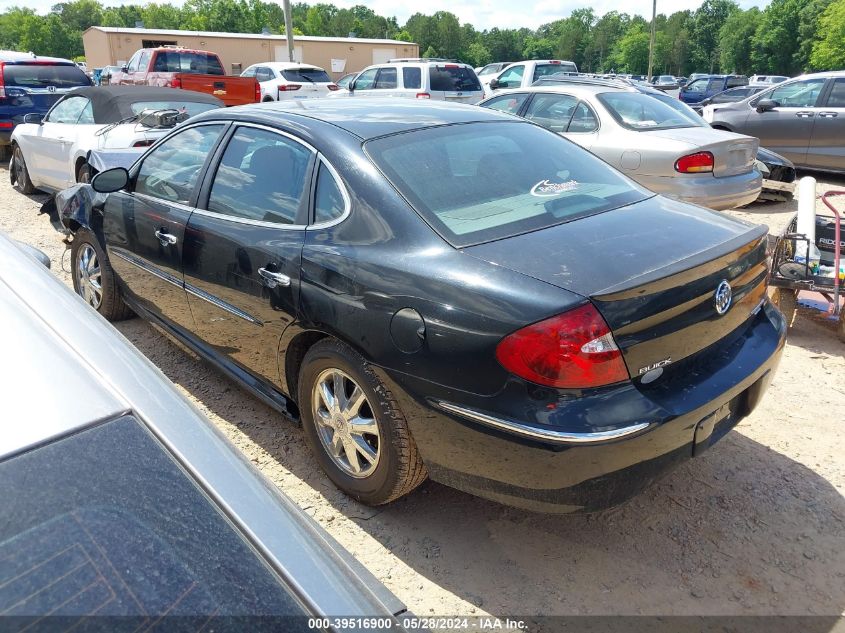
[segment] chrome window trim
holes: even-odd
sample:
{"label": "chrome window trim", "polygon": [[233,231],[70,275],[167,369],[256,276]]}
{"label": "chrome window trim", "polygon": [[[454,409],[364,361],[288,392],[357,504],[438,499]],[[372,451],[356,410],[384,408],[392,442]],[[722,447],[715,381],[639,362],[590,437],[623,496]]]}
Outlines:
{"label": "chrome window trim", "polygon": [[[345,207],[343,213],[336,218],[323,222],[310,224],[306,229],[325,229],[337,225],[346,219],[351,213],[351,199],[345,186],[339,174],[332,164],[327,161],[323,154],[319,153],[317,155],[318,167],[324,164],[331,174],[343,198]],[[315,193],[314,208],[316,214],[316,185],[313,193]],[[319,172],[318,174],[317,184],[319,184]]]}
{"label": "chrome window trim", "polygon": [[205,209],[195,208],[192,213],[204,216],[237,223],[261,227],[288,230],[303,230],[307,228],[307,225],[301,224],[284,224],[231,216]]}
{"label": "chrome window trim", "polygon": [[263,328],[263,322],[257,319],[251,315],[207,292],[186,282],[184,285],[186,292],[198,298],[206,301],[221,309],[249,322],[257,325]]}
{"label": "chrome window trim", "polygon": [[188,204],[176,201],[171,201],[153,196],[149,194],[132,191],[126,193],[146,201],[153,204],[161,204],[176,207],[190,213],[196,210]]}
{"label": "chrome window trim", "polygon": [[472,409],[456,405],[443,401],[437,401],[437,405],[444,410],[497,429],[509,432],[533,439],[560,444],[592,444],[619,439],[640,432],[651,426],[652,422],[642,422],[612,430],[595,432],[577,432],[557,431],[549,429],[542,429],[517,422],[492,416]]}

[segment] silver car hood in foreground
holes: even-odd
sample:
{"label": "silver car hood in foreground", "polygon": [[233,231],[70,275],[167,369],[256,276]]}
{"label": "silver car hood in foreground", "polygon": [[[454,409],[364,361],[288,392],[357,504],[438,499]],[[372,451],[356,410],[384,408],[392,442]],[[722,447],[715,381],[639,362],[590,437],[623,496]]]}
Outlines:
{"label": "silver car hood in foreground", "polygon": [[205,417],[179,393],[169,380],[116,330],[52,274],[0,233],[0,309],[8,334],[0,370],[3,397],[0,412],[0,460],[130,410],[162,444],[304,602],[310,612],[321,615],[354,616],[398,614],[405,611],[404,605],[270,482],[260,475]]}

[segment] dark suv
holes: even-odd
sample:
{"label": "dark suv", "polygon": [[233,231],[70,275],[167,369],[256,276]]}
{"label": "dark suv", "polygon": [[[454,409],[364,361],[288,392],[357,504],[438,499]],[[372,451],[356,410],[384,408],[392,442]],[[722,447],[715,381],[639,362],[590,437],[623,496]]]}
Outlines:
{"label": "dark suv", "polygon": [[680,89],[679,96],[680,100],[689,104],[698,103],[730,88],[748,85],[749,82],[747,76],[737,75],[710,75],[692,80],[685,86]]}
{"label": "dark suv", "polygon": [[0,159],[5,158],[13,129],[18,123],[22,123],[26,114],[33,113],[45,114],[64,93],[78,87],[91,85],[91,80],[74,62],[64,59],[36,56],[31,53],[23,53],[8,51],[0,51]]}

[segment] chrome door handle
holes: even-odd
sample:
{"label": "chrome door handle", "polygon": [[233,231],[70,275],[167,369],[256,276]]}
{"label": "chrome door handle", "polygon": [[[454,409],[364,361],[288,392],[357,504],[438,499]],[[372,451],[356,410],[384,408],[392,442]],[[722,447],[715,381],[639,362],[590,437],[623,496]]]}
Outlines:
{"label": "chrome door handle", "polygon": [[812,118],[815,114],[811,111],[800,111],[795,114],[799,118]]}
{"label": "chrome door handle", "polygon": [[837,112],[830,112],[826,111],[824,112],[820,112],[819,115],[820,118],[835,118],[839,115],[838,114]]}
{"label": "chrome door handle", "polygon": [[174,235],[169,234],[164,230],[156,230],[155,235],[163,246],[171,245],[175,245],[177,243],[177,239]]}
{"label": "chrome door handle", "polygon": [[262,279],[265,286],[271,289],[278,287],[276,286],[288,287],[291,283],[291,278],[282,273],[274,272],[262,267],[257,270]]}

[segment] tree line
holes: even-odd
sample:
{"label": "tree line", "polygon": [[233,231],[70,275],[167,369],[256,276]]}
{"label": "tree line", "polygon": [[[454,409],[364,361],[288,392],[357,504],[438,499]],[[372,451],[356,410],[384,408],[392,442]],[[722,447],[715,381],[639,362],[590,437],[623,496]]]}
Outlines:
{"label": "tree line", "polygon": [[[415,13],[401,26],[395,17],[381,16],[362,4],[348,9],[325,3],[311,5],[301,2],[291,5],[294,34],[339,37],[386,38],[417,42],[423,56],[459,59],[477,67],[493,61],[556,58],[574,61],[583,72],[647,73],[651,22],[639,16],[613,10],[598,17],[591,8],[576,9],[569,16],[533,29],[490,28],[480,31],[449,12]],[[795,75],[805,71],[845,68],[845,0],[774,0],[763,9],[742,10],[734,0],[707,0],[697,9],[657,15],[653,74],[689,75],[694,72],[723,72]],[[284,33],[284,14],[279,4],[255,0],[188,0],[181,6],[163,3],[104,6],[97,0],[75,0],[54,5],[46,16],[25,7],[13,7],[0,14],[0,48],[78,59],[83,55],[82,32],[91,26],[133,27],[142,22],[145,28],[257,33]]]}

